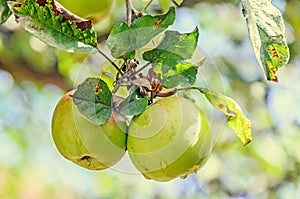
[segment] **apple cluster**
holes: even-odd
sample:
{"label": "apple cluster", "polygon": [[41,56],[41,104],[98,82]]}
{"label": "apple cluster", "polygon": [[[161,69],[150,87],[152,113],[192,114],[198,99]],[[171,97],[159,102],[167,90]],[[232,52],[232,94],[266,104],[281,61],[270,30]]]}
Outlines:
{"label": "apple cluster", "polygon": [[117,163],[124,155],[127,151],[132,162],[139,171],[143,174],[145,178],[160,181],[168,181],[178,177],[185,178],[188,174],[197,172],[205,163],[211,154],[212,142],[208,120],[201,110],[197,107],[190,100],[176,96],[167,97],[159,99],[154,103],[147,107],[144,112],[130,119],[116,111],[113,111],[109,119],[105,124],[98,126],[88,121],[80,112],[74,104],[72,94],[76,91],[74,90],[66,94],[58,103],[54,112],[52,120],[52,135],[56,146],[60,153],[67,159],[85,168],[92,170],[102,170],[110,167]]}

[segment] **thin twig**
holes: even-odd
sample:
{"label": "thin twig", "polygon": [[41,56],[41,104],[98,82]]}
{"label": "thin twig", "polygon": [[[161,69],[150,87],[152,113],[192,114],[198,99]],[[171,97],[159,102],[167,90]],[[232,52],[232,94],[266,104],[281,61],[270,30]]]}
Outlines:
{"label": "thin twig", "polygon": [[131,75],[132,76],[133,76],[139,73],[151,64],[153,63],[149,62],[147,63],[138,70]]}
{"label": "thin twig", "polygon": [[126,0],[126,4],[127,20],[126,19],[128,26],[130,26],[133,20],[133,17],[137,18],[142,16],[143,14],[138,11],[133,7],[132,0]]}
{"label": "thin twig", "polygon": [[115,85],[113,90],[112,93],[115,94],[116,94],[116,93],[120,87],[120,85],[117,79],[116,81],[116,85]]}
{"label": "thin twig", "polygon": [[107,60],[109,61],[120,74],[123,75],[123,73],[117,65],[103,52],[97,47],[96,46],[97,51]]}
{"label": "thin twig", "polygon": [[140,70],[138,70],[131,75],[133,76],[139,73],[151,64],[160,56],[157,56],[155,57],[140,68],[138,69]]}
{"label": "thin twig", "polygon": [[132,18],[133,10],[132,0],[126,0],[126,6],[127,18],[127,22],[128,26],[130,26],[132,22]]}

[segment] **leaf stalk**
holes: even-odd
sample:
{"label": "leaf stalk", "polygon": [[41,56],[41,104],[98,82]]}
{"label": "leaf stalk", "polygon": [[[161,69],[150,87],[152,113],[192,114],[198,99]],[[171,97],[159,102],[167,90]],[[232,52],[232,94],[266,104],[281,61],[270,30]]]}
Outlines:
{"label": "leaf stalk", "polygon": [[106,54],[97,47],[96,48],[96,49],[105,59],[109,61],[120,74],[123,75],[123,73],[119,67],[109,58]]}

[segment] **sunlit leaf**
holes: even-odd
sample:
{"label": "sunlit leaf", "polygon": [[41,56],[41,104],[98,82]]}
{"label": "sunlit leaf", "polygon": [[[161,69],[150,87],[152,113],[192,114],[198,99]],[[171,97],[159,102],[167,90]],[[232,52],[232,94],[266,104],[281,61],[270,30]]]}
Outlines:
{"label": "sunlit leaf", "polygon": [[59,49],[71,52],[89,52],[94,51],[94,47],[97,46],[96,35],[93,29],[92,24],[90,20],[83,19],[76,16],[68,11],[64,8],[58,3],[53,0],[41,1],[43,0],[28,0],[23,3],[9,2],[10,7],[16,18],[16,21],[24,27],[28,31],[44,42],[51,46],[55,47]]}
{"label": "sunlit leaf", "polygon": [[87,78],[83,83],[79,85],[75,93],[72,97],[75,104],[78,108],[81,113],[91,122],[96,125],[100,125],[105,123],[109,118],[111,114],[112,110],[112,94],[107,85],[104,81],[98,78]]}
{"label": "sunlit leaf", "polygon": [[183,0],[158,0],[159,3],[163,11],[167,11],[169,8],[171,4],[171,2],[173,2],[178,6],[180,6],[183,2]]}
{"label": "sunlit leaf", "polygon": [[182,4],[184,0],[173,0],[173,2],[175,2],[178,6]]}
{"label": "sunlit leaf", "polygon": [[167,11],[168,10],[170,6],[171,0],[158,0],[158,2],[160,5],[163,11]]}
{"label": "sunlit leaf", "polygon": [[219,93],[205,89],[201,88],[203,89],[199,89],[206,97],[213,106],[217,109],[223,112],[227,117],[227,123],[229,127],[233,129],[235,133],[245,145],[246,145],[252,141],[251,130],[251,123],[249,119],[243,114],[243,112],[240,107],[233,99],[226,96],[220,93]]}
{"label": "sunlit leaf", "polygon": [[137,89],[128,96],[119,106],[119,111],[123,114],[132,116],[141,114],[146,108],[148,104],[148,98],[143,96],[139,93],[139,89]]}
{"label": "sunlit leaf", "polygon": [[147,15],[139,18],[133,21],[130,27],[125,22],[115,25],[110,34],[107,41],[107,45],[110,50],[112,54],[115,58],[119,58],[123,57],[130,58],[134,57],[135,51],[144,46],[154,37],[160,33],[165,30],[174,23],[175,19],[175,8],[171,8],[167,13],[163,15],[153,16]]}
{"label": "sunlit leaf", "polygon": [[197,68],[194,64],[190,63],[182,64],[180,63],[175,66],[175,70],[171,70],[167,73],[164,75],[164,79],[162,79],[162,85],[166,88],[172,88],[177,86],[180,85],[188,86],[194,84],[196,80],[197,74]]}
{"label": "sunlit leaf", "polygon": [[271,0],[241,0],[243,8],[243,13],[248,25],[248,28],[254,51],[260,65],[265,72],[267,79],[272,81],[277,82],[278,80],[276,73],[278,69],[286,65],[289,59],[289,50],[286,41],[284,37],[285,31],[284,23],[282,17],[282,15],[278,9],[273,6]]}
{"label": "sunlit leaf", "polygon": [[144,59],[151,62],[156,73],[160,74],[162,79],[164,79],[166,75],[170,70],[174,70],[176,74],[176,65],[181,62],[185,60],[190,59],[194,53],[198,40],[199,32],[197,27],[193,32],[189,33],[182,34],[176,31],[167,31],[163,40],[155,49],[148,51],[143,54]]}
{"label": "sunlit leaf", "polygon": [[6,22],[9,17],[10,17],[12,13],[9,8],[7,2],[9,1],[5,0],[0,0],[0,24],[2,24]]}

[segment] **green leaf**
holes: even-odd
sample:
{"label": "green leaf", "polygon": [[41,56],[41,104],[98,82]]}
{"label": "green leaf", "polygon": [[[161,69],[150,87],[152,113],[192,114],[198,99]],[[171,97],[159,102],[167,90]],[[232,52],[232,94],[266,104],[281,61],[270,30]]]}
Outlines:
{"label": "green leaf", "polygon": [[217,109],[223,112],[227,117],[227,123],[229,127],[233,129],[235,133],[245,145],[246,145],[252,141],[251,130],[251,123],[249,119],[244,115],[239,105],[232,99],[226,96],[219,93],[202,88],[198,90],[207,96],[206,97],[213,106]]}
{"label": "green leaf", "polygon": [[178,6],[182,4],[184,0],[174,0],[172,1],[178,5]]}
{"label": "green leaf", "polygon": [[27,31],[31,33],[35,36],[49,45],[59,49],[64,50],[70,52],[95,52],[94,46],[95,48],[97,45],[96,34],[93,29],[91,20],[86,20],[78,17],[66,10],[58,3],[53,0],[41,1],[31,0],[27,0],[23,3],[9,2],[10,7],[16,18],[16,21],[22,25]]}
{"label": "green leaf", "polygon": [[79,85],[75,93],[72,97],[73,97],[74,104],[78,107],[79,111],[91,122],[96,125],[100,125],[105,123],[110,117],[112,110],[112,94],[107,85],[104,81],[98,78],[87,78],[83,83]]}
{"label": "green leaf", "polygon": [[277,79],[276,73],[278,69],[286,65],[289,59],[289,50],[286,41],[284,37],[285,31],[284,22],[282,18],[282,15],[278,9],[273,6],[271,0],[241,0],[243,8],[243,13],[248,25],[248,29],[256,57],[260,65],[264,71],[268,80],[278,82],[278,77]]}
{"label": "green leaf", "polygon": [[146,108],[148,104],[148,98],[143,96],[139,93],[139,88],[133,92],[119,105],[119,109],[120,113],[133,116],[141,114]]}
{"label": "green leaf", "polygon": [[0,24],[2,24],[6,22],[9,17],[10,17],[12,13],[9,8],[7,2],[9,1],[7,0],[0,0]]}
{"label": "green leaf", "polygon": [[154,49],[150,51],[145,52],[143,55],[143,59],[152,62],[153,67],[156,73],[161,75],[161,79],[164,79],[167,73],[171,70],[176,70],[176,65],[187,59],[189,59],[193,56],[195,49],[197,45],[199,32],[197,27],[193,32],[189,33],[181,34],[176,31],[167,31],[164,38],[160,44]]}
{"label": "green leaf", "polygon": [[159,3],[162,9],[163,12],[164,10],[164,12],[168,10],[170,6],[171,0],[158,0]]}
{"label": "green leaf", "polygon": [[169,8],[172,1],[178,6],[180,6],[183,2],[183,0],[158,0],[159,3],[163,11],[167,11]]}
{"label": "green leaf", "polygon": [[174,23],[175,19],[175,8],[170,8],[169,12],[163,15],[153,16],[147,15],[139,18],[133,21],[130,27],[125,22],[115,25],[110,34],[107,41],[107,45],[111,52],[113,57],[118,58],[123,58],[125,54],[128,57],[134,57],[135,51],[146,45],[154,37],[160,33],[165,30]]}
{"label": "green leaf", "polygon": [[189,86],[195,83],[197,75],[197,67],[193,64],[189,62],[190,63],[182,64],[180,63],[175,66],[176,69],[175,70],[171,70],[167,73],[164,76],[164,80],[163,78],[161,82],[162,84],[165,88],[171,88],[175,87],[179,85]]}

